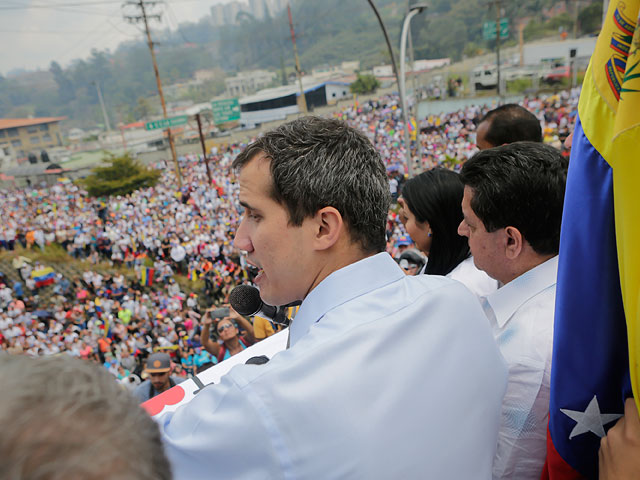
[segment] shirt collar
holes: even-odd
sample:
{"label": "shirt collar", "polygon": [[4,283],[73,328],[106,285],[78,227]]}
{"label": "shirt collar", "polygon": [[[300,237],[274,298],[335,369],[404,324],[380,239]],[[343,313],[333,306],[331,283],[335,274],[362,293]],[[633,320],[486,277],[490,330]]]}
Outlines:
{"label": "shirt collar", "polygon": [[487,304],[492,311],[496,322],[501,329],[513,315],[518,308],[528,300],[547,288],[556,284],[557,280],[558,257],[557,255],[528,271],[518,277],[482,299],[486,311]]}
{"label": "shirt collar", "polygon": [[306,334],[312,325],[317,322],[330,310],[355,298],[405,277],[404,273],[388,253],[382,252],[344,267],[330,274],[315,287],[305,298],[290,327],[290,345],[292,346]]}

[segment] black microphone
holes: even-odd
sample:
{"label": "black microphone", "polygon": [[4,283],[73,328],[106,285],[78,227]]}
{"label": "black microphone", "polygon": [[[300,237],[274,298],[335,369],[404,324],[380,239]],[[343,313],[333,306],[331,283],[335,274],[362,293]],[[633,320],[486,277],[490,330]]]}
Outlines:
{"label": "black microphone", "polygon": [[252,316],[257,315],[268,319],[274,323],[280,324],[288,326],[289,320],[284,313],[284,310],[267,304],[262,301],[258,289],[249,285],[238,285],[230,292],[229,301],[234,310],[240,314],[246,316]]}

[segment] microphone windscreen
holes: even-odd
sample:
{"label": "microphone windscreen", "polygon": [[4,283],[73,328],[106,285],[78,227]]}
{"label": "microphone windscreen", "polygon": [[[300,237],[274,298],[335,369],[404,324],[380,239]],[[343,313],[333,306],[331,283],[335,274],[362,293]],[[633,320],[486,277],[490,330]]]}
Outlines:
{"label": "microphone windscreen", "polygon": [[253,315],[260,310],[263,302],[262,301],[258,289],[249,285],[238,285],[230,292],[229,301],[234,310],[236,310],[239,314],[247,316]]}

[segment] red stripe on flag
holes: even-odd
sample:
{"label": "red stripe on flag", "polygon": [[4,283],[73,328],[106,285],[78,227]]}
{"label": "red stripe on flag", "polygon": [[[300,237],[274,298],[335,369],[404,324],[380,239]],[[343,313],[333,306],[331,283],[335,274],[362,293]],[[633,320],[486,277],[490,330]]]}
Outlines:
{"label": "red stripe on flag", "polygon": [[555,448],[549,430],[547,430],[547,457],[542,471],[541,480],[578,480],[587,479],[570,466],[560,455]]}

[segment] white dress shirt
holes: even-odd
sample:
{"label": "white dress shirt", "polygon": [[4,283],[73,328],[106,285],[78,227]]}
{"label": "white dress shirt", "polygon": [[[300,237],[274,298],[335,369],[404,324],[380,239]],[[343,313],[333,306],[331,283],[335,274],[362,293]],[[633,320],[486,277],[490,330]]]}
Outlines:
{"label": "white dress shirt", "polygon": [[463,261],[450,272],[447,277],[462,283],[478,297],[486,296],[494,292],[498,289],[498,281],[491,278],[485,272],[480,270],[475,266],[473,258],[470,256]]}
{"label": "white dress shirt", "polygon": [[503,286],[493,293],[481,300],[492,327],[496,341],[509,367],[509,374],[507,390],[504,400],[497,452],[493,469],[493,479],[539,480],[546,455],[546,437],[549,409],[549,397],[555,299],[558,260],[555,256]]}
{"label": "white dress shirt", "polygon": [[203,389],[192,401],[160,419],[160,427],[176,480],[221,479],[490,479],[507,371],[478,301],[460,284],[439,276],[406,276],[388,254],[380,253],[333,272],[307,295],[291,325],[290,348],[275,355],[266,365],[236,365],[218,384]]}

